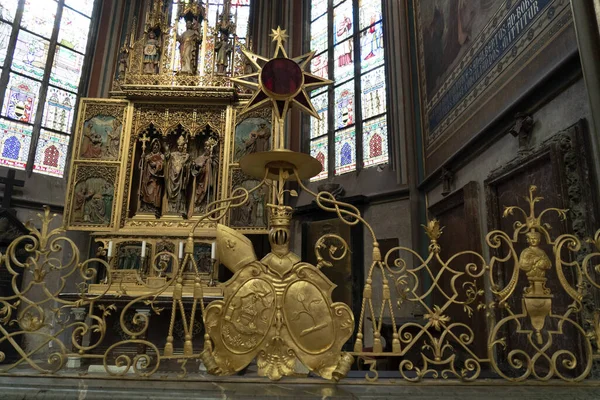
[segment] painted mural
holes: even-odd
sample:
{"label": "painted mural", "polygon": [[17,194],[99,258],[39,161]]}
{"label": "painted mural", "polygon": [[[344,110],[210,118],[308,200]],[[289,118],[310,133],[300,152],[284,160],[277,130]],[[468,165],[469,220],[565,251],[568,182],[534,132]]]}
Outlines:
{"label": "painted mural", "polygon": [[[440,168],[448,159],[482,131],[485,127],[483,123],[492,120],[527,92],[527,88],[516,84],[515,76],[526,73],[528,85],[533,85],[543,79],[551,65],[557,65],[576,50],[576,46],[569,1],[560,0],[416,0],[415,5],[419,61],[420,94],[423,113],[423,142],[425,146],[426,175]],[[541,49],[560,39],[573,48],[556,56],[546,55]],[[501,97],[495,96],[500,90],[504,91]]]}

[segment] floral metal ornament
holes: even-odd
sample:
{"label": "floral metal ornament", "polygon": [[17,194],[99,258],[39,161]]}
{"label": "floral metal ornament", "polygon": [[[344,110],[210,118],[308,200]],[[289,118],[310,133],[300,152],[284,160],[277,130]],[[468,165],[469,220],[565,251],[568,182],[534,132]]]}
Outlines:
{"label": "floral metal ornament", "polygon": [[282,120],[291,106],[294,105],[316,118],[320,117],[311,102],[308,92],[333,82],[312,74],[307,71],[316,52],[310,52],[295,58],[289,58],[283,46],[288,36],[285,31],[279,27],[273,30],[271,36],[276,43],[276,47],[272,58],[267,58],[246,50],[242,51],[256,72],[231,79],[235,83],[255,91],[252,97],[242,111],[244,113],[256,109],[272,105],[276,118]]}

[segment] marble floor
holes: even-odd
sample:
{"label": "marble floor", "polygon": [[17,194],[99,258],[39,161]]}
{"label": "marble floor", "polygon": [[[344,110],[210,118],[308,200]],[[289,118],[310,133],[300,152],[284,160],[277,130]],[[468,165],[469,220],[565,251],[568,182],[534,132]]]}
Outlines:
{"label": "marble floor", "polygon": [[287,379],[277,383],[268,383],[263,379],[252,380],[235,378],[177,382],[173,381],[123,379],[107,379],[12,376],[0,376],[0,399],[70,400],[165,399],[177,400],[198,399],[290,399],[298,400],[311,399],[396,399],[417,400],[428,399],[445,400],[456,399],[467,400],[484,399],[541,400],[600,399],[600,382],[587,382],[580,384],[548,383],[509,384],[498,381],[481,381],[471,384],[461,384],[439,381],[427,381],[417,384],[387,380],[383,380],[376,384],[365,384],[364,380],[358,381],[348,380],[336,385],[312,379]]}

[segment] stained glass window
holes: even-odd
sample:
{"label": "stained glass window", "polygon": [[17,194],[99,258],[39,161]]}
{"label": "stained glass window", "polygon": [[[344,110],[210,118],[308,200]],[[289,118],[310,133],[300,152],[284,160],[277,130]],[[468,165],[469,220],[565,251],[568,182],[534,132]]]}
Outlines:
{"label": "stained glass window", "polygon": [[335,128],[337,129],[346,127],[355,124],[354,101],[354,80],[347,83],[335,88],[334,92],[335,94]]}
{"label": "stained glass window", "polygon": [[361,33],[361,71],[366,71],[383,63],[384,59],[383,36],[382,25],[381,23],[377,23]]}
{"label": "stained glass window", "polygon": [[37,146],[34,167],[34,171],[43,174],[59,177],[63,177],[69,143],[69,136],[58,134],[42,129],[40,133],[40,137]]}
{"label": "stained glass window", "polygon": [[85,48],[87,44],[87,38],[89,30],[90,19],[72,10],[65,8],[63,11],[58,38],[58,42],[65,47],[75,50],[81,53],[85,53]]}
{"label": "stained glass window", "polygon": [[82,13],[87,16],[91,16],[93,9],[94,4],[94,0],[65,0],[65,4],[73,9],[74,9]]}
{"label": "stained glass window", "polygon": [[327,6],[328,0],[312,0],[311,3],[311,21],[315,21],[314,20],[322,15],[327,12]]}
{"label": "stained glass window", "polygon": [[363,162],[365,167],[381,164],[388,161],[388,146],[387,123],[386,116],[382,116],[371,120],[363,124]]}
{"label": "stained glass window", "polygon": [[47,94],[46,103],[44,109],[44,113],[42,121],[42,125],[47,128],[67,133],[71,133],[71,128],[76,100],[76,95],[56,88],[50,87]]}
{"label": "stained glass window", "polygon": [[76,92],[78,88],[84,59],[84,56],[63,47],[57,46],[50,77],[50,83],[61,88]]}
{"label": "stained glass window", "polygon": [[33,123],[36,113],[36,109],[41,86],[40,82],[11,73],[3,104],[2,115],[21,122]]}
{"label": "stained glass window", "polygon": [[32,126],[0,118],[0,164],[9,167],[17,169],[25,169],[30,147],[32,132]]}
{"label": "stained glass window", "polygon": [[353,35],[353,15],[352,0],[346,0],[334,9],[334,43],[339,43]]}
{"label": "stained glass window", "polygon": [[315,51],[316,53],[320,53],[326,49],[328,44],[327,18],[326,14],[313,23],[311,26],[311,41],[310,39],[311,50]]}
{"label": "stained glass window", "polygon": [[18,36],[13,58],[12,67],[13,71],[26,75],[39,80],[43,78],[50,42],[37,36],[20,29]]}
{"label": "stained glass window", "polygon": [[337,175],[353,171],[356,167],[356,136],[354,128],[350,128],[339,131],[335,133],[335,173]]}
{"label": "stained glass window", "polygon": [[[330,177],[330,173],[337,175],[354,171],[358,168],[369,167],[388,163],[388,142],[386,80],[383,26],[382,0],[311,0],[310,50],[316,50],[318,56],[311,61],[311,73],[334,80],[333,86],[311,92],[312,101],[319,113],[323,116],[322,120],[310,118],[310,151],[313,155],[318,142],[322,146],[334,147],[335,161],[333,168],[329,167],[329,174],[321,173],[316,179],[324,179]],[[357,148],[361,149],[361,159],[357,159]],[[334,46],[329,47],[329,37]]]}
{"label": "stained glass window", "polygon": [[312,101],[314,106],[321,119],[311,117],[311,138],[315,138],[327,134],[328,128],[328,97],[327,93],[325,93],[316,97]]}
{"label": "stained glass window", "polygon": [[311,142],[310,154],[320,162],[323,168],[321,173],[315,177],[310,180],[314,180],[313,181],[322,179],[327,177],[328,171],[328,137],[323,137],[325,138],[318,139]]}
{"label": "stained glass window", "polygon": [[374,24],[382,19],[382,5],[380,1],[366,0],[359,0],[359,29],[361,30]]}
{"label": "stained glass window", "polygon": [[385,113],[386,99],[386,88],[385,71],[384,66],[366,74],[361,77],[362,103],[362,118],[367,119],[380,114]]}
{"label": "stained glass window", "polygon": [[10,36],[12,29],[11,25],[0,21],[0,66],[3,66],[6,55]]}
{"label": "stained glass window", "polygon": [[[21,26],[29,31],[33,32],[49,39],[53,30],[56,17],[57,6],[57,2],[53,0],[25,0],[25,5],[21,22]],[[85,32],[79,32],[82,34]]]}
{"label": "stained glass window", "polygon": [[14,18],[18,5],[18,0],[3,0],[0,4],[0,18],[8,22],[13,22]]}
{"label": "stained glass window", "polygon": [[[58,177],[63,177],[77,100],[81,75],[89,40],[90,22],[96,0],[0,0],[0,67],[6,65],[11,67],[0,69],[1,78],[9,84],[4,88],[0,88],[0,98],[2,102],[0,124],[0,164],[14,168],[23,169]],[[16,41],[11,42],[9,37],[16,37]],[[57,15],[62,16],[57,22]],[[28,165],[29,159],[34,160]]]}

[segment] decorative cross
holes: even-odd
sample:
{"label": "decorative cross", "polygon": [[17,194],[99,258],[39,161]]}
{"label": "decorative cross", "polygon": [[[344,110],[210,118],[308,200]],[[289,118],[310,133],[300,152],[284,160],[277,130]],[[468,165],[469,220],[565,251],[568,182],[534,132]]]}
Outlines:
{"label": "decorative cross", "polygon": [[142,143],[142,153],[145,153],[148,140],[149,142],[150,140],[150,139],[147,135],[145,131],[140,139],[139,137],[139,141],[143,142]]}
{"label": "decorative cross", "polygon": [[15,180],[15,170],[9,168],[8,172],[7,177],[0,177],[0,184],[4,184],[4,190],[2,204],[2,209],[9,209],[10,207],[12,196],[14,186],[20,187],[24,187],[25,182],[22,180]]}

